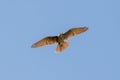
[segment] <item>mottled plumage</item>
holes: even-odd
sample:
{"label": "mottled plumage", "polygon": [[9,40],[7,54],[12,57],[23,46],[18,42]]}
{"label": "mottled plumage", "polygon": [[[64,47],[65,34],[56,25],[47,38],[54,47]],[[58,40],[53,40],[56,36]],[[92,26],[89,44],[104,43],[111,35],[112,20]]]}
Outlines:
{"label": "mottled plumage", "polygon": [[74,28],[70,29],[66,32],[64,34],[62,33],[58,36],[50,36],[46,37],[41,40],[37,42],[32,45],[32,48],[36,48],[41,46],[50,45],[56,43],[58,44],[56,50],[56,52],[60,52],[67,48],[69,45],[65,40],[67,40],[76,35],[86,31],[88,28],[86,27],[80,27],[78,28]]}

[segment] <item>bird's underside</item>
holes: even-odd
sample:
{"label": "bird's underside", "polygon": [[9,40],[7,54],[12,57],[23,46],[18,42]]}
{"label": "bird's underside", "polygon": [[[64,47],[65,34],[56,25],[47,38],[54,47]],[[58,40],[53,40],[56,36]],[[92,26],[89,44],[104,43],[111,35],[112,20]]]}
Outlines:
{"label": "bird's underside", "polygon": [[67,40],[76,35],[86,31],[88,28],[86,27],[81,27],[77,28],[74,28],[70,29],[66,32],[61,34],[58,36],[49,36],[44,38],[37,42],[32,45],[32,48],[35,48],[47,45],[49,45],[57,43],[57,45],[56,52],[60,52],[67,48],[69,45],[66,41]]}

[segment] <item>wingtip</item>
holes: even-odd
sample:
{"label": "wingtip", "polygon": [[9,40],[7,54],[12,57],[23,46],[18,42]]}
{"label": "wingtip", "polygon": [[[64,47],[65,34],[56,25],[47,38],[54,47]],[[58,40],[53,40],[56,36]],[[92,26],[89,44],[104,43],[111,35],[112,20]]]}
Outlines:
{"label": "wingtip", "polygon": [[34,48],[32,44],[31,48]]}
{"label": "wingtip", "polygon": [[31,48],[35,48],[35,47],[34,43],[31,47]]}
{"label": "wingtip", "polygon": [[88,30],[88,27],[84,26],[83,28],[85,28],[85,30]]}

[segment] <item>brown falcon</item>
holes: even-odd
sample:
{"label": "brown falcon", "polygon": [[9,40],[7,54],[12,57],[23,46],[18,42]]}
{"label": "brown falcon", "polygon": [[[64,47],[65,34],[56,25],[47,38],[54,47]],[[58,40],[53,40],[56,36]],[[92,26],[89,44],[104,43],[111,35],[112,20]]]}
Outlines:
{"label": "brown falcon", "polygon": [[77,28],[73,28],[68,30],[67,32],[63,33],[62,33],[58,36],[50,36],[46,37],[41,40],[37,42],[32,45],[32,48],[35,48],[47,45],[50,45],[56,43],[58,44],[56,50],[56,52],[60,52],[67,48],[69,45],[65,40],[67,40],[72,37],[76,35],[86,31],[88,28],[86,27],[81,27]]}

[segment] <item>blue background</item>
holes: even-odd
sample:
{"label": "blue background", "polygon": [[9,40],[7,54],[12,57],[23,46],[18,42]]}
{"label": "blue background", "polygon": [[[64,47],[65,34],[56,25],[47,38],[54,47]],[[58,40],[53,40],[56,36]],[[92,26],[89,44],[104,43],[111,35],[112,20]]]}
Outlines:
{"label": "blue background", "polygon": [[[0,80],[120,80],[120,0],[0,0]],[[67,49],[59,54],[53,53],[57,45],[52,45],[34,49],[30,47],[33,43],[47,36],[57,35],[62,32],[66,32],[69,29],[75,27],[80,27],[83,26],[88,26],[89,30],[82,34],[76,36],[67,41],[71,44]]]}

